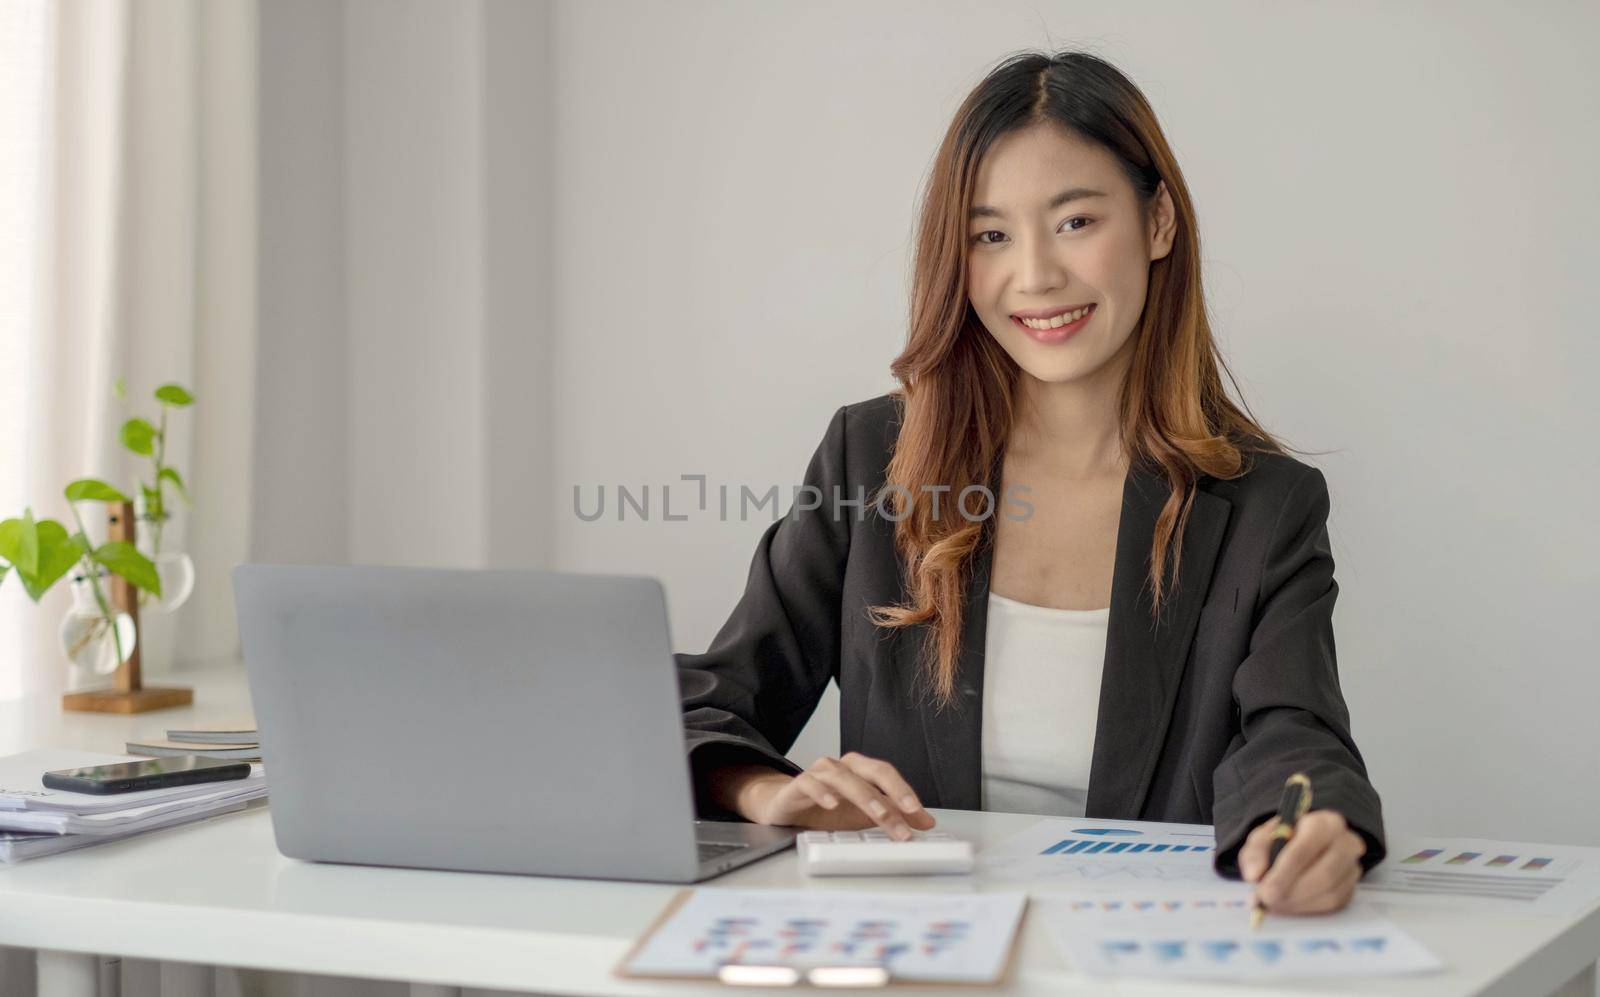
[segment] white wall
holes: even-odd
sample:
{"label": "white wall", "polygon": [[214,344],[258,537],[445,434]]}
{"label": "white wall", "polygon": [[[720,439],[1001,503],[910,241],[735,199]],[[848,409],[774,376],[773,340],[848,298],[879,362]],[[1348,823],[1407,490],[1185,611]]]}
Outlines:
{"label": "white wall", "polygon": [[[1579,389],[1600,356],[1587,322],[1599,303],[1586,241],[1600,217],[1591,182],[1600,154],[1584,101],[1600,82],[1579,44],[1600,28],[1595,10],[1548,4],[1538,14],[1485,8],[1143,4],[1137,14],[1085,3],[665,4],[606,2],[522,6],[522,24],[498,4],[368,6],[266,5],[263,17],[263,233],[261,408],[288,428],[260,430],[269,468],[344,468],[325,505],[305,502],[299,481],[279,476],[257,499],[260,552],[401,563],[505,563],[658,574],[667,582],[677,646],[701,650],[737,600],[763,520],[662,522],[659,488],[695,472],[736,488],[795,484],[834,407],[887,390],[887,364],[904,337],[907,258],[918,189],[949,115],[994,60],[1020,47],[1091,46],[1144,86],[1183,164],[1200,212],[1211,307],[1227,354],[1257,415],[1293,443],[1325,454],[1341,597],[1335,617],[1345,692],[1392,828],[1588,843],[1600,836],[1597,644],[1596,407]],[[572,512],[572,487],[651,485],[653,521],[582,523]],[[802,762],[837,743],[828,701],[794,753]],[[329,409],[325,392],[348,392],[349,408]],[[273,117],[274,100],[307,112]]]}
{"label": "white wall", "polygon": [[345,397],[349,390],[349,351],[346,316],[343,58],[344,20],[338,7],[315,0],[286,0],[260,7],[259,202],[257,413],[253,445],[256,489],[252,502],[253,558],[266,561],[343,563],[348,557],[349,497]]}
{"label": "white wall", "polygon": [[257,377],[262,412],[257,428],[257,560],[471,567],[544,564],[552,520],[537,487],[547,469],[550,440],[545,211],[548,205],[546,5],[494,0],[448,5],[420,2],[286,0],[261,6],[262,119],[261,354]]}

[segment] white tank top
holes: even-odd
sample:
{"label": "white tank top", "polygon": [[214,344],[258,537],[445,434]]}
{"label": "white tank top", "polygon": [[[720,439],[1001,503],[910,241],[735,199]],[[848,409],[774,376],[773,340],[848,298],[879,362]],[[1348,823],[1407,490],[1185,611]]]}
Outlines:
{"label": "white tank top", "polygon": [[988,601],[981,726],[982,810],[1081,817],[1085,812],[1110,609],[1066,610],[1018,602],[991,592]]}

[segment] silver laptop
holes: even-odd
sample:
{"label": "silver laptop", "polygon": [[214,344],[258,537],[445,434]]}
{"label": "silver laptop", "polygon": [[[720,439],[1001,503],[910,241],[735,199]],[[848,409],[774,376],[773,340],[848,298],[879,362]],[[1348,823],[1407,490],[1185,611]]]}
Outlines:
{"label": "silver laptop", "polygon": [[243,564],[233,570],[236,610],[278,847],[293,858],[360,864],[669,882],[696,882],[781,850],[793,844],[794,830],[740,822],[696,820],[663,589],[653,578],[549,572]]}

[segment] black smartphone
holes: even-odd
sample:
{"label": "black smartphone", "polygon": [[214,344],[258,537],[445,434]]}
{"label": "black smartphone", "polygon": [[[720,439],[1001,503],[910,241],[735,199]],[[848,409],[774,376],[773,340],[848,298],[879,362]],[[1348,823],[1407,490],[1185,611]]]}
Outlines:
{"label": "black smartphone", "polygon": [[90,767],[44,772],[42,779],[44,787],[60,790],[101,795],[152,789],[204,782],[233,780],[247,777],[251,770],[251,763],[192,755],[185,755]]}

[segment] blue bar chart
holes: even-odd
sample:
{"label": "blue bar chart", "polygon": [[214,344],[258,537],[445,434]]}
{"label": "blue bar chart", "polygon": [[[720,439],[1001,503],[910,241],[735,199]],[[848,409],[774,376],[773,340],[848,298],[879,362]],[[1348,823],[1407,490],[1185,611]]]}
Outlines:
{"label": "blue bar chart", "polygon": [[1094,856],[1117,856],[1121,858],[1163,858],[1213,852],[1215,847],[1211,834],[1204,832],[1182,831],[1150,831],[1132,828],[1087,826],[1074,827],[1039,852],[1040,855],[1085,857]]}
{"label": "blue bar chart", "polygon": [[1156,883],[1214,882],[1215,837],[1211,827],[1178,823],[1129,822],[1075,818],[1046,818],[979,856],[985,874],[1000,879],[1023,879],[1036,883],[1114,885],[1120,881]]}
{"label": "blue bar chart", "polygon": [[1163,854],[1172,855],[1187,852],[1206,852],[1212,850],[1212,846],[1168,843],[1154,843],[1121,841],[1117,842],[1063,839],[1043,850],[1042,855],[1079,855],[1112,854],[1132,856],[1137,855],[1155,856]]}

